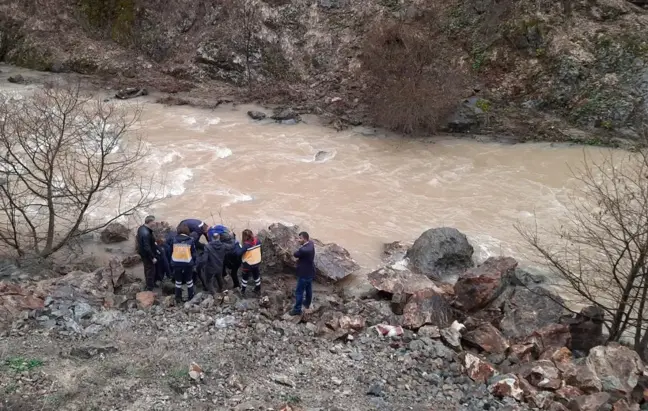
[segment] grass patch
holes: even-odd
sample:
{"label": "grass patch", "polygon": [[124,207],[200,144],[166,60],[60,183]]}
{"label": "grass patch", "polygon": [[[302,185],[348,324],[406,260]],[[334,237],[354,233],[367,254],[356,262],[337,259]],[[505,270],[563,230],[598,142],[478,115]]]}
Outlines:
{"label": "grass patch", "polygon": [[43,361],[39,359],[26,359],[22,357],[13,357],[4,361],[5,367],[15,372],[19,372],[30,371],[36,368],[40,367],[44,365]]}

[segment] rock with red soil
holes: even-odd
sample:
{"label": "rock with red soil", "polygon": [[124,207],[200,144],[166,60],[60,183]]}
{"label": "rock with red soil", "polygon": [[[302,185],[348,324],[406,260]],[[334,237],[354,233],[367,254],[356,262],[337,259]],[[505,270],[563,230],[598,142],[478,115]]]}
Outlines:
{"label": "rock with red soil", "polygon": [[366,322],[364,318],[360,316],[343,316],[339,318],[339,328],[348,331],[359,331],[365,328]]}
{"label": "rock with red soil", "polygon": [[508,351],[509,362],[516,364],[519,363],[524,363],[532,361],[537,354],[537,346],[532,343],[527,343],[525,344],[515,344],[511,345]]}
{"label": "rock with red soil", "polygon": [[559,371],[551,361],[547,360],[539,360],[532,363],[528,374],[522,376],[534,386],[542,389],[555,390],[561,387],[562,382]]}
{"label": "rock with red soil", "polygon": [[558,367],[561,369],[563,378],[566,384],[577,388],[585,394],[589,394],[599,392],[602,390],[602,383],[598,377],[587,365],[570,363],[562,364],[558,363]]}
{"label": "rock with red soil", "polygon": [[409,328],[416,329],[426,325],[434,325],[442,328],[447,327],[454,321],[454,314],[452,309],[443,297],[433,290],[428,289],[415,292],[409,299],[403,310],[403,326]]}
{"label": "rock with red soil", "polygon": [[573,356],[571,351],[566,347],[562,347],[558,348],[552,348],[543,352],[539,359],[544,360],[549,360],[553,362],[558,365],[559,364],[569,364],[573,360]]}
{"label": "rock with red soil", "polygon": [[490,364],[486,361],[470,353],[463,353],[463,365],[466,373],[473,381],[481,383],[486,383],[489,379],[498,374],[497,370]]}
{"label": "rock with red soil", "polygon": [[122,224],[114,222],[106,226],[102,231],[100,237],[102,242],[109,244],[114,243],[123,242],[128,240],[130,235],[130,231],[127,227]]}
{"label": "rock with red soil", "polygon": [[568,327],[561,324],[550,324],[533,332],[529,338],[527,338],[525,342],[537,344],[538,352],[543,353],[548,350],[560,348],[568,346],[570,341],[571,335]]}
{"label": "rock with red soil", "polygon": [[585,393],[579,389],[573,386],[565,385],[555,391],[555,400],[566,406],[567,406],[572,399],[584,395]]}
{"label": "rock with red soil", "polygon": [[545,410],[549,408],[553,404],[555,397],[554,393],[549,391],[541,391],[528,396],[527,397],[527,401],[534,406],[539,409],[543,409]]}
{"label": "rock with red soil", "polygon": [[474,251],[466,236],[454,228],[443,227],[430,229],[421,234],[408,251],[406,255],[410,262],[413,271],[443,282],[454,283],[460,274],[474,265],[472,258]]}
{"label": "rock with red soil", "polygon": [[633,403],[631,403],[625,399],[620,399],[613,404],[612,411],[637,411],[641,410],[639,404]]}
{"label": "rock with red soil", "polygon": [[10,326],[12,321],[18,317],[24,310],[34,310],[43,308],[44,302],[42,295],[19,285],[4,282],[0,282],[0,329]]}
{"label": "rock with red soil", "polygon": [[471,269],[460,275],[454,287],[457,305],[466,312],[472,312],[483,308],[495,300],[509,284],[511,278],[515,273],[515,269],[518,263],[515,259],[508,257],[491,257],[479,266]]}
{"label": "rock with red soil", "polygon": [[620,344],[612,343],[606,346],[602,346],[594,347],[590,352],[586,360],[586,365],[598,378],[601,382],[603,391],[609,392],[624,397],[631,394],[633,390],[638,383],[639,377],[643,374],[644,366],[637,352],[636,352]]}
{"label": "rock with red soil", "polygon": [[149,291],[143,291],[136,294],[136,299],[139,309],[146,309],[151,307],[155,304],[156,298],[156,293]]}
{"label": "rock with red soil", "polygon": [[509,341],[503,336],[499,330],[489,323],[485,323],[474,329],[465,333],[462,338],[465,342],[482,350],[488,353],[502,354],[506,352],[510,346]]}
{"label": "rock with red soil", "polygon": [[606,404],[607,404],[611,397],[609,393],[601,392],[599,393],[585,395],[573,398],[570,401],[568,407],[571,411],[599,411]]}
{"label": "rock with red soil", "polygon": [[389,266],[383,267],[370,273],[368,276],[369,281],[377,290],[392,294],[400,293],[411,295],[418,291],[430,289],[434,290],[438,293],[442,294],[443,290],[435,284],[432,280],[421,274],[412,273],[405,262],[398,262]]}
{"label": "rock with red soil", "polygon": [[509,397],[519,401],[523,401],[524,392],[520,386],[518,377],[513,374],[504,374],[506,375],[494,376],[489,382],[489,391],[495,396],[501,398]]}
{"label": "rock with red soil", "polygon": [[523,338],[529,336],[536,330],[550,324],[558,323],[563,315],[564,311],[562,298],[556,294],[542,288],[510,287],[510,293],[502,303],[501,309],[504,314],[499,324],[500,329],[505,336],[509,338]]}

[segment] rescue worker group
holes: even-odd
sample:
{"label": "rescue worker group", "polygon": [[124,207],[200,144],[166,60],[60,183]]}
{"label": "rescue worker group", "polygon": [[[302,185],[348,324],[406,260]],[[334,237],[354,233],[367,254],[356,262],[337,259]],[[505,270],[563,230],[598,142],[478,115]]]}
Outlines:
{"label": "rescue worker group", "polygon": [[[180,222],[176,230],[168,233],[165,238],[157,237],[153,230],[156,224],[155,216],[149,215],[137,231],[136,246],[143,263],[147,291],[154,291],[157,283],[169,276],[175,283],[175,299],[178,304],[182,302],[183,286],[186,286],[188,300],[194,299],[195,291],[195,281],[199,280],[206,292],[212,294],[226,292],[225,281],[228,269],[233,285],[233,291],[245,297],[247,293],[249,282],[253,280],[253,292],[258,297],[261,293],[261,276],[260,267],[262,259],[261,243],[250,229],[243,230],[240,243],[236,238],[236,234],[224,225],[210,226],[199,219],[186,219]],[[309,310],[312,302],[312,284],[315,274],[315,248],[307,232],[300,232],[298,240],[300,247],[292,254],[297,260],[296,272],[298,279],[295,295],[295,304],[290,315],[301,315],[303,310]],[[208,243],[199,241],[204,236]],[[239,280],[239,269],[242,275]]]}

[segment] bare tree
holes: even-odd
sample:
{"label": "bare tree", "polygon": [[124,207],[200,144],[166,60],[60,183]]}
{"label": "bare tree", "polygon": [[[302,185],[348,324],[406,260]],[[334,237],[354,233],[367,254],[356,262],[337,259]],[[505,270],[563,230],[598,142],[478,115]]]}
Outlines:
{"label": "bare tree", "polygon": [[[644,358],[648,342],[647,308],[648,280],[648,151],[641,150],[630,154],[608,151],[600,161],[594,161],[585,154],[583,169],[573,173],[581,188],[575,191],[570,197],[568,217],[564,223],[551,232],[552,237],[543,241],[537,227],[528,227],[517,224],[516,228],[544,263],[548,265],[562,283],[564,291],[574,296],[575,302],[592,304],[599,307],[606,313],[607,321],[608,341],[619,341],[627,336],[633,337],[635,350]],[[555,238],[561,238],[560,243],[556,243]]]}
{"label": "bare tree", "polygon": [[130,215],[159,199],[151,177],[141,177],[147,171],[139,169],[146,154],[145,145],[139,137],[130,132],[139,118],[139,109],[130,111],[83,95],[78,86],[50,85],[36,91],[33,96],[17,100],[0,96],[0,243],[12,250],[20,257],[33,256],[45,258],[65,246],[70,240],[104,227],[119,218]]}

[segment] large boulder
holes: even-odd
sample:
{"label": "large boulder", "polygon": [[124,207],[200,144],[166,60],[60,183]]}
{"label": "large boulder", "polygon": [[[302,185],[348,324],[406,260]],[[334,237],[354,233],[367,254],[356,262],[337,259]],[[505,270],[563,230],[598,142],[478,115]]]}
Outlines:
{"label": "large boulder", "polygon": [[447,327],[454,321],[454,312],[443,296],[431,289],[428,289],[415,292],[408,300],[403,310],[403,326],[412,329],[417,329],[427,324],[437,326],[442,328]]}
{"label": "large boulder", "polygon": [[470,345],[477,347],[487,353],[502,354],[506,353],[506,352],[510,346],[509,342],[491,323],[486,323],[464,334],[462,339]]}
{"label": "large boulder", "polygon": [[120,223],[112,223],[105,227],[100,236],[102,242],[109,244],[112,243],[116,243],[126,241],[129,239],[130,231],[127,227]]}
{"label": "large boulder", "polygon": [[586,360],[587,367],[596,375],[601,382],[602,386],[602,390],[623,397],[630,395],[635,387],[638,383],[639,377],[643,374],[644,366],[640,358],[638,353],[620,344],[612,343],[606,346],[602,346],[594,347],[590,352]]}
{"label": "large boulder", "polygon": [[411,295],[418,291],[429,289],[435,290],[439,293],[443,293],[443,290],[427,277],[421,274],[414,273],[408,269],[407,261],[401,261],[381,268],[370,273],[368,276],[369,281],[377,290],[392,294],[402,293],[407,295]]}
{"label": "large boulder", "polygon": [[49,295],[55,298],[78,298],[86,300],[94,305],[103,306],[106,300],[112,300],[114,297],[114,292],[122,286],[125,282],[125,271],[119,260],[115,258],[111,260],[108,266],[98,269],[91,273],[79,271],[71,272],[65,276],[42,281],[38,283],[36,288],[40,295]]}
{"label": "large boulder", "polygon": [[431,278],[445,282],[454,283],[460,274],[474,265],[472,258],[474,251],[466,236],[455,228],[444,227],[427,230],[417,239],[407,253],[413,271],[423,274]]}
{"label": "large boulder", "polygon": [[[295,269],[297,260],[292,256],[299,246],[298,241],[299,226],[288,226],[278,223],[270,225],[267,230],[260,231],[258,236],[262,244],[262,273],[280,273],[287,269]],[[325,244],[315,239],[311,239],[315,245],[315,259],[316,273],[319,278],[329,281],[337,281],[350,275],[359,270],[360,266],[353,260],[347,250],[334,243]]]}
{"label": "large boulder", "polygon": [[571,343],[570,348],[575,351],[579,351],[585,354],[589,353],[591,349],[599,345],[603,344],[604,340],[603,335],[603,326],[605,314],[600,307],[593,306],[583,307],[580,313],[573,316],[565,316],[561,318],[560,322],[569,326],[571,337]]}
{"label": "large boulder", "polygon": [[503,314],[499,327],[503,334],[509,338],[523,338],[529,336],[536,330],[550,324],[558,323],[564,312],[564,302],[561,297],[554,293],[542,288],[510,287],[506,297],[501,299],[500,308]]}
{"label": "large boulder", "polygon": [[491,257],[482,264],[477,267],[470,269],[461,275],[457,281],[454,287],[457,305],[466,312],[472,312],[484,308],[496,299],[509,284],[514,273],[518,263],[515,259],[508,257]]}
{"label": "large boulder", "polygon": [[335,282],[344,278],[358,271],[360,267],[352,258],[347,250],[337,244],[333,243],[325,244],[313,239],[316,248],[315,259],[316,274],[322,279]]}

